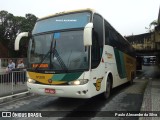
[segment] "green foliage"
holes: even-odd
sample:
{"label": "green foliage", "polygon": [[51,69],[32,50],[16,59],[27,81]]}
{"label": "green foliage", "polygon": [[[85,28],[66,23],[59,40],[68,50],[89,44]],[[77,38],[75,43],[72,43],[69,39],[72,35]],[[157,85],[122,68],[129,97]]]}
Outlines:
{"label": "green foliage", "polygon": [[158,20],[155,20],[151,22],[150,25],[150,26],[154,25],[152,26],[157,26],[158,24]]}
{"label": "green foliage", "polygon": [[20,44],[20,51],[22,52],[18,52],[14,51],[14,43],[15,39],[18,34],[18,33],[23,32],[31,32],[38,18],[34,15],[29,13],[25,15],[25,17],[18,16],[14,16],[13,14],[6,12],[8,11],[3,10],[1,11],[0,12],[0,41],[3,45],[4,46],[9,49],[9,56],[7,57],[19,57],[23,56],[26,57],[28,42],[30,40],[27,40],[21,41],[25,43]]}

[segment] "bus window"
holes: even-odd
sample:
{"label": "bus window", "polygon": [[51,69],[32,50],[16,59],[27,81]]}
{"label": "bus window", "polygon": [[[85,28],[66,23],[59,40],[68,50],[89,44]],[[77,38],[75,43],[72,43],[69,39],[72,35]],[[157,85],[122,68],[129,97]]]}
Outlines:
{"label": "bus window", "polygon": [[94,29],[93,30],[92,49],[92,68],[96,68],[99,64],[101,59],[103,48],[103,18],[100,16],[96,14],[95,13],[93,20]]}
{"label": "bus window", "polygon": [[108,24],[105,20],[105,45],[109,45],[109,35]]}

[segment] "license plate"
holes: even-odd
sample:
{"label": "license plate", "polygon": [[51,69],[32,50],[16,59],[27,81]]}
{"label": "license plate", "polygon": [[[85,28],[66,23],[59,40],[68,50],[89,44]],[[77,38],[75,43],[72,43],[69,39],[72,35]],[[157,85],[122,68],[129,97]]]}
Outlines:
{"label": "license plate", "polygon": [[55,94],[56,93],[55,89],[53,89],[45,88],[45,93]]}

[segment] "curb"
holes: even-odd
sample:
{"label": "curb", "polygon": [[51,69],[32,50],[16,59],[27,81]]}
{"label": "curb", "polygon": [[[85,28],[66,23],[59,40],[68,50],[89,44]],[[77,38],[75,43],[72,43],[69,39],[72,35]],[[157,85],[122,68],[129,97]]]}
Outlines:
{"label": "curb", "polygon": [[10,101],[16,98],[19,98],[27,96],[31,94],[28,90],[27,92],[24,92],[12,95],[3,97],[0,98],[0,103],[2,103]]}
{"label": "curb", "polygon": [[[151,111],[151,80],[149,80],[146,87],[143,97],[143,99],[140,111]],[[139,117],[139,119],[137,120],[151,120],[152,118],[153,117],[147,118],[149,117]]]}
{"label": "curb", "polygon": [[142,105],[140,111],[151,111],[151,80],[149,80],[146,87],[143,97]]}

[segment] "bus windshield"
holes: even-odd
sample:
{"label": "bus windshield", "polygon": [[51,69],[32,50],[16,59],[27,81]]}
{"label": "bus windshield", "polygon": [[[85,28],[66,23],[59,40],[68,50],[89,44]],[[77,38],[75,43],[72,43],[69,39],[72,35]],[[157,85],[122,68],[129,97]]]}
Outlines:
{"label": "bus windshield", "polygon": [[[83,42],[83,30],[71,31],[52,33],[39,35],[33,36],[31,40],[30,39],[28,55],[29,60],[29,67],[32,68],[36,68],[36,66],[38,70],[43,70],[43,69],[47,70],[58,71],[63,71],[65,70],[63,66],[64,66],[68,69],[66,70],[81,70],[88,69],[89,67],[89,62],[88,58],[89,54],[88,55],[89,51],[88,47],[84,47]],[[37,67],[38,64],[43,64],[41,65],[40,65]]]}

